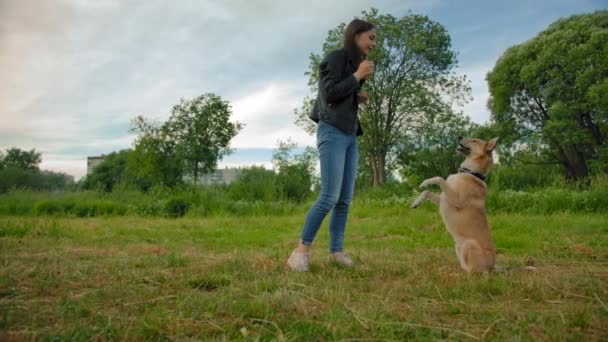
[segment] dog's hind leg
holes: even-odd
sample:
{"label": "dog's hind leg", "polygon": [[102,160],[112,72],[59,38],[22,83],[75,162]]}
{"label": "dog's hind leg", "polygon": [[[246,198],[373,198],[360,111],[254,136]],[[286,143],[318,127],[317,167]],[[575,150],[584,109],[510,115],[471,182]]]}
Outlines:
{"label": "dog's hind leg", "polygon": [[418,197],[411,206],[411,208],[416,208],[425,200],[429,200],[433,202],[438,205],[439,205],[440,201],[440,197],[438,194],[425,190]]}
{"label": "dog's hind leg", "polygon": [[484,272],[492,270],[494,266],[494,258],[489,259],[477,242],[473,240],[466,240],[456,246],[456,252],[462,268],[468,273],[475,272]]}

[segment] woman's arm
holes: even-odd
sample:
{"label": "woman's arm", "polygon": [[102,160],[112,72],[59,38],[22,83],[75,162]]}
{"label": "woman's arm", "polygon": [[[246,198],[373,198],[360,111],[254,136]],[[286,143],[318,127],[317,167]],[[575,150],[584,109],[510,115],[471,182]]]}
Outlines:
{"label": "woman's arm", "polygon": [[321,63],[319,71],[319,76],[321,80],[320,84],[323,88],[327,103],[335,103],[355,93],[359,88],[359,80],[352,74],[341,80],[340,77],[343,73],[346,66],[346,58],[340,50],[338,50],[331,53],[327,58],[325,62]]}

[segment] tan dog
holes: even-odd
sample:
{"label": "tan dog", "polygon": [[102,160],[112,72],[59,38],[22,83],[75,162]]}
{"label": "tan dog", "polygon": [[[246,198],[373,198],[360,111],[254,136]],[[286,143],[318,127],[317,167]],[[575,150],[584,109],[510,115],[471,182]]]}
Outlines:
{"label": "tan dog", "polygon": [[496,251],[491,236],[490,228],[487,220],[485,206],[486,192],[485,175],[493,164],[492,153],[496,145],[498,137],[487,142],[479,139],[472,139],[459,137],[457,151],[466,157],[465,161],[461,164],[458,174],[451,175],[445,180],[439,176],[422,181],[420,187],[425,187],[432,184],[439,185],[442,191],[440,195],[424,190],[412,205],[412,209],[418,207],[423,200],[429,200],[439,205],[440,212],[447,229],[455,241],[456,252],[461,266],[466,272],[482,272],[491,270],[495,267]]}

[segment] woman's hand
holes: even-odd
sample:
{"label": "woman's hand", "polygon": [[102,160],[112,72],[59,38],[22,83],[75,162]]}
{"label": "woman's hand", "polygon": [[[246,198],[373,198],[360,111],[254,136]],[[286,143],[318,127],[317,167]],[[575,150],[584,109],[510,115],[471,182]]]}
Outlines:
{"label": "woman's hand", "polygon": [[363,104],[367,102],[369,97],[368,93],[365,91],[363,91],[357,94],[357,100],[358,104]]}
{"label": "woman's hand", "polygon": [[354,74],[358,81],[360,81],[363,79],[367,79],[374,71],[374,64],[372,61],[368,60],[363,60],[359,65],[357,70]]}

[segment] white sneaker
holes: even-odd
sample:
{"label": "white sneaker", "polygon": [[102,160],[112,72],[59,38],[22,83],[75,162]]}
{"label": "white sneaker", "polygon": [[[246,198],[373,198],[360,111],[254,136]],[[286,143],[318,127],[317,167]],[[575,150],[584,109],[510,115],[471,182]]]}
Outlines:
{"label": "white sneaker", "polygon": [[292,270],[298,272],[305,272],[309,271],[309,252],[299,252],[294,250],[291,254],[287,261],[287,263]]}
{"label": "white sneaker", "polygon": [[343,267],[345,267],[349,268],[353,267],[354,262],[353,261],[348,255],[342,252],[337,252],[335,253],[331,253],[329,259],[330,257],[330,261]]}

